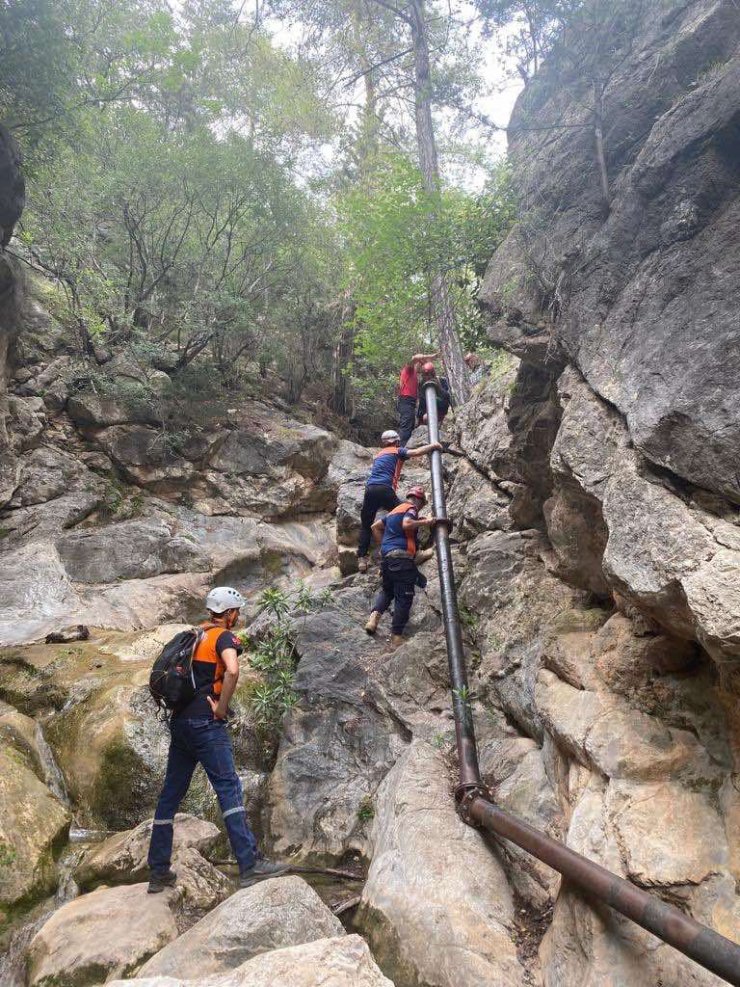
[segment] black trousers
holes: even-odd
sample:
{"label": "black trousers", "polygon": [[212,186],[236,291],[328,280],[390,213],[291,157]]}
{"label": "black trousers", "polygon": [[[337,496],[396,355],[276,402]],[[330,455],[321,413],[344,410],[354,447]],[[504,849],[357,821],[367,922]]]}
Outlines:
{"label": "black trousers", "polygon": [[373,610],[382,613],[386,611],[392,601],[394,605],[391,630],[394,635],[401,635],[409,619],[418,577],[418,570],[413,560],[409,559],[384,557],[381,564],[382,585],[373,605]]}
{"label": "black trousers", "polygon": [[368,554],[372,538],[371,526],[376,518],[377,512],[381,509],[392,510],[401,503],[391,485],[377,484],[366,486],[361,512],[361,530],[357,555],[361,558]]}
{"label": "black trousers", "polygon": [[400,446],[405,447],[415,427],[416,398],[399,396],[397,400],[397,409],[399,420],[399,424]]}

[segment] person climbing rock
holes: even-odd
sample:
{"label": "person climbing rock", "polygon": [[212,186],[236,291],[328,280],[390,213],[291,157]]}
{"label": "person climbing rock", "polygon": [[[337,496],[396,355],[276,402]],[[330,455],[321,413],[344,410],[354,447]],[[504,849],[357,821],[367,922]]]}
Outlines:
{"label": "person climbing rock", "polygon": [[288,865],[272,862],[261,855],[247,820],[241,784],[236,771],[232,747],[226,724],[231,700],[239,678],[239,659],[242,649],[233,631],[246,600],[236,589],[222,586],[210,590],[205,602],[210,619],[201,625],[205,634],[196,648],[192,665],[196,694],[186,707],[173,713],[170,722],[171,739],[164,783],[154,816],[148,858],[150,872],[149,893],[158,893],[175,884],[177,874],[170,869],[175,815],[188,790],[196,766],[200,763],[217,795],[228,837],[239,867],[241,887],[247,887],[261,880],[281,875],[289,869]]}
{"label": "person climbing rock", "polygon": [[376,633],[382,615],[393,601],[392,630],[391,643],[396,648],[403,642],[403,631],[409,619],[416,586],[425,587],[426,580],[417,567],[418,530],[424,527],[433,527],[436,523],[436,518],[419,518],[419,512],[426,502],[425,491],[419,486],[414,486],[406,493],[406,500],[391,511],[384,520],[380,519],[372,525],[373,534],[381,541],[381,565],[382,585],[374,602],[373,609],[365,626],[366,632],[372,635]]}
{"label": "person climbing rock", "polygon": [[411,361],[403,366],[400,372],[397,405],[399,421],[400,445],[405,446],[414,430],[416,408],[419,394],[417,368],[424,363],[436,359],[437,353],[430,354],[416,354],[412,356]]}
{"label": "person climbing rock", "polygon": [[[445,376],[437,376],[433,363],[427,363],[423,367],[424,380],[433,380],[437,386],[436,391],[436,399],[438,419],[438,425],[441,427],[452,404],[449,382]],[[426,424],[427,419],[425,394],[422,392],[419,396],[417,415],[417,425]]]}
{"label": "person climbing rock", "polygon": [[430,444],[411,450],[403,448],[398,431],[386,429],[381,436],[382,448],[375,454],[372,467],[367,481],[361,511],[361,531],[357,553],[359,572],[366,572],[369,565],[368,553],[372,538],[371,528],[379,509],[391,510],[397,507],[400,502],[396,494],[397,484],[405,459],[421,457],[442,446],[438,443]]}

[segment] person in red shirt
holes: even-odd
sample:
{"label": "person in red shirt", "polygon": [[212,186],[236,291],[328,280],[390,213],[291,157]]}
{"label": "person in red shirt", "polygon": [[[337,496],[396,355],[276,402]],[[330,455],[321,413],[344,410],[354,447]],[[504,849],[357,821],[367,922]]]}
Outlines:
{"label": "person in red shirt", "polygon": [[411,361],[402,367],[400,372],[397,405],[399,420],[400,446],[405,447],[414,429],[415,423],[416,408],[418,399],[418,381],[417,370],[420,365],[437,357],[437,353],[430,354],[416,354],[412,356]]}

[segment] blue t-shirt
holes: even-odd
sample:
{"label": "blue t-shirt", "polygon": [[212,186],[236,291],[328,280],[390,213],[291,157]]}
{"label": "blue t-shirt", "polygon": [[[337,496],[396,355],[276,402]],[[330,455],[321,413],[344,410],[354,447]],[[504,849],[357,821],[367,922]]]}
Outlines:
{"label": "blue t-shirt", "polygon": [[403,447],[386,447],[376,453],[368,480],[366,485],[390,485],[395,491],[404,461],[408,458],[408,450]]}
{"label": "blue t-shirt", "polygon": [[385,555],[394,550],[406,550],[412,555],[416,554],[418,542],[418,528],[407,532],[403,530],[403,522],[405,518],[418,519],[418,511],[412,503],[403,503],[387,515],[381,547],[381,554]]}

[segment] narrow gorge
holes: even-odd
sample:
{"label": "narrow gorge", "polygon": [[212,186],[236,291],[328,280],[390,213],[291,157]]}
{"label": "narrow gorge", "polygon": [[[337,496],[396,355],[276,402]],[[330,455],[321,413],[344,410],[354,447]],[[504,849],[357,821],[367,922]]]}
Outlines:
{"label": "narrow gorge", "polygon": [[[525,852],[465,825],[454,810],[455,745],[436,561],[427,561],[404,645],[391,651],[387,619],[376,640],[363,632],[379,575],[356,571],[360,505],[373,451],[313,403],[290,404],[261,384],[211,408],[202,393],[173,396],[174,371],[144,365],[125,349],[81,355],[77,329],[58,315],[58,285],[8,251],[0,263],[0,987],[172,987],[353,986],[362,987],[718,987],[722,981],[602,904],[593,903]],[[629,43],[604,87],[606,202],[594,150],[592,75],[586,63],[557,70],[546,62],[519,98],[509,129],[509,158],[520,212],[488,264],[480,296],[486,335],[497,355],[472,394],[443,424],[445,480],[481,770],[497,804],[733,940],[740,938],[740,12],[733,0],[643,3]],[[231,732],[251,823],[272,857],[291,861],[297,872],[236,893],[216,798],[199,772],[175,826],[176,889],[147,897],[146,847],[167,753],[168,729],[153,708],[147,686],[152,660],[172,634],[200,619],[207,590],[231,584],[247,597],[246,632],[254,648],[282,627],[294,648],[295,668],[285,709],[268,723],[255,716],[254,696],[265,674],[245,660]],[[402,481],[429,484],[426,458],[407,463]],[[0,187],[0,224],[19,187]],[[1,142],[0,178],[18,165]],[[410,445],[427,441],[421,425]]]}

